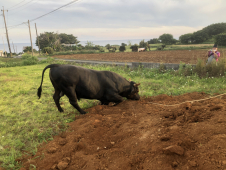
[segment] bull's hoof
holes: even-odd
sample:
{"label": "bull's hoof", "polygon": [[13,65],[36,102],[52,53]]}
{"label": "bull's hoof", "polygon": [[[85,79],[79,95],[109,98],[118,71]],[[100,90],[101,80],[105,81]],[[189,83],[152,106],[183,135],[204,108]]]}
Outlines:
{"label": "bull's hoof", "polygon": [[64,112],[64,110],[63,109],[59,109],[58,108],[59,112]]}
{"label": "bull's hoof", "polygon": [[85,111],[81,111],[83,112],[80,112],[80,114],[84,114],[83,115],[87,113]]}

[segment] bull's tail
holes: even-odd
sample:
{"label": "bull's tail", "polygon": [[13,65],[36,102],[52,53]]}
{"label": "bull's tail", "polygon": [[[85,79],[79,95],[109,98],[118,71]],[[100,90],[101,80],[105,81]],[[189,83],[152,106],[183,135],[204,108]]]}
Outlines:
{"label": "bull's tail", "polygon": [[52,64],[47,66],[46,66],[43,71],[42,74],[42,78],[40,88],[39,86],[37,94],[39,98],[40,100],[42,90],[42,86],[44,74],[45,70],[49,68],[59,67],[61,65],[57,64]]}

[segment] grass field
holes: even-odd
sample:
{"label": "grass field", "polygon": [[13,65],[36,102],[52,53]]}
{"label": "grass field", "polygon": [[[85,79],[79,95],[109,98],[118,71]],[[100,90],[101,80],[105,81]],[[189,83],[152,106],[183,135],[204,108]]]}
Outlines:
{"label": "grass field", "polygon": [[[55,135],[67,127],[66,123],[75,120],[75,114],[79,114],[69,103],[67,97],[63,96],[60,102],[64,109],[65,113],[59,113],[52,98],[54,91],[48,75],[48,70],[45,74],[43,86],[43,91],[41,99],[38,99],[36,93],[41,81],[41,75],[43,68],[48,64],[41,64],[37,65],[16,67],[0,68],[0,92],[1,96],[0,101],[0,117],[1,121],[0,128],[0,165],[8,169],[19,169],[19,165],[14,160],[24,154],[33,154],[37,151],[37,147],[41,142],[51,140],[53,135]],[[177,76],[170,71],[170,70],[160,74],[158,70],[143,69],[141,68],[135,70],[131,70],[127,68],[104,66],[92,66],[86,65],[83,67],[99,70],[106,70],[113,71],[123,76],[128,79],[130,78],[137,83],[141,83],[140,90],[140,96],[153,96],[161,94],[173,95],[177,95],[189,92],[205,92],[210,94],[219,93],[223,93],[226,88],[224,77],[216,78],[205,78],[201,79],[195,75],[189,77]],[[98,104],[98,101],[88,100],[80,100],[79,105],[83,108],[88,108]]]}

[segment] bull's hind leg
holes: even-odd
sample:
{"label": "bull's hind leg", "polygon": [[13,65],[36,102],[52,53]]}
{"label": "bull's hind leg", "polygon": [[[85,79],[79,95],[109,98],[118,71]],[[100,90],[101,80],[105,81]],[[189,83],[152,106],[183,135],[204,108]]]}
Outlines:
{"label": "bull's hind leg", "polygon": [[62,107],[61,107],[59,102],[61,97],[60,94],[61,91],[55,88],[55,92],[53,96],[53,98],[57,107],[59,111],[59,112],[63,112],[63,111]]}
{"label": "bull's hind leg", "polygon": [[61,97],[64,96],[60,94],[63,94],[56,84],[54,83],[55,82],[50,79],[55,90],[55,92],[53,96],[53,98],[57,107],[59,112],[63,112],[63,111],[62,107],[61,107],[59,102]]}
{"label": "bull's hind leg", "polygon": [[69,99],[70,104],[75,108],[82,114],[86,114],[86,112],[80,108],[77,102],[77,96],[73,87],[72,86],[66,87],[63,85],[62,84],[61,88],[63,92]]}

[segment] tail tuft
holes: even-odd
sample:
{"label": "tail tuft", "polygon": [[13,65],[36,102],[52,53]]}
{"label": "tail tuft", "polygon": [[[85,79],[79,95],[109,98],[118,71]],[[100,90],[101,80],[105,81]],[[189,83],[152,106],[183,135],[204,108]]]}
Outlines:
{"label": "tail tuft", "polygon": [[37,94],[39,98],[40,100],[42,89],[41,85],[38,89],[38,90]]}

